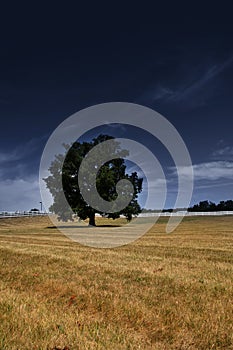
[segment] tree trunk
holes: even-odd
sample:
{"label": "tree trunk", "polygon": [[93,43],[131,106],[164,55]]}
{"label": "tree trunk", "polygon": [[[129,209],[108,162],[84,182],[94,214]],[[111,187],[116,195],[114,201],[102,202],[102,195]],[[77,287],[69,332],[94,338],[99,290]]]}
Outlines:
{"label": "tree trunk", "polygon": [[95,221],[95,213],[91,213],[89,217],[89,225],[94,226],[96,226]]}

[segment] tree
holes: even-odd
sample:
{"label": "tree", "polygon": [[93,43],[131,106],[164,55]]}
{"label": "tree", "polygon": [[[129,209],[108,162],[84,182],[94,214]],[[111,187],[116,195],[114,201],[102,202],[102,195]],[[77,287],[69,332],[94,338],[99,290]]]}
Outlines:
{"label": "tree", "polygon": [[[100,135],[89,142],[74,142],[73,146],[64,145],[66,152],[65,156],[60,154],[56,156],[49,169],[51,175],[44,179],[47,187],[53,196],[54,202],[50,209],[53,212],[58,215],[58,219],[63,221],[72,220],[72,214],[74,213],[83,220],[89,218],[89,224],[95,227],[95,214],[98,213],[106,217],[116,219],[123,214],[129,222],[134,215],[140,214],[141,210],[140,206],[137,201],[138,195],[142,189],[142,178],[139,178],[136,171],[130,174],[126,174],[126,165],[123,157],[128,156],[128,151],[120,148],[119,142],[115,141],[112,136],[104,135]],[[118,212],[108,213],[92,208],[84,199],[80,191],[78,180],[78,175],[80,166],[84,158],[90,150],[94,147],[107,140],[112,140],[111,145],[111,153],[118,157],[107,162],[99,169],[96,179],[91,179],[96,182],[96,187],[99,194],[105,201],[114,201],[118,196],[116,189],[116,185],[119,180],[126,179],[130,181],[133,186],[132,198],[130,202],[125,208]],[[68,211],[61,207],[60,199],[63,192],[72,210]],[[58,184],[57,177],[62,175],[62,184],[63,188],[58,188]],[[89,184],[88,190],[92,193],[92,185]],[[93,168],[97,159],[93,159]],[[92,177],[91,172],[88,177]],[[123,191],[121,194],[124,195]]]}
{"label": "tree", "polygon": [[205,212],[210,211],[208,212],[215,211],[233,211],[233,200],[221,201],[217,204],[216,204],[213,202],[206,200],[204,201],[202,201],[189,208],[188,207],[188,211],[193,212]]}
{"label": "tree", "polygon": [[188,208],[188,211],[193,212],[203,212],[214,211],[216,210],[216,206],[215,203],[211,202],[207,200],[203,201],[200,201],[199,204],[196,204],[192,207]]}

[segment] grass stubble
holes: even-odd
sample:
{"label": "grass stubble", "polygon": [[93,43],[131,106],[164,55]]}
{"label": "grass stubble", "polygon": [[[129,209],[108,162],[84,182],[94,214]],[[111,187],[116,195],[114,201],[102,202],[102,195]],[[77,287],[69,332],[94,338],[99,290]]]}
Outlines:
{"label": "grass stubble", "polygon": [[80,245],[70,240],[56,229],[50,229],[51,223],[47,217],[0,219],[0,350],[33,349],[38,350],[67,349],[72,350],[103,349],[112,350],[135,349],[182,350],[233,349],[233,216],[226,217],[187,217],[172,234],[165,234],[166,218],[161,218],[148,233],[138,240],[128,245],[112,249],[96,249]]}

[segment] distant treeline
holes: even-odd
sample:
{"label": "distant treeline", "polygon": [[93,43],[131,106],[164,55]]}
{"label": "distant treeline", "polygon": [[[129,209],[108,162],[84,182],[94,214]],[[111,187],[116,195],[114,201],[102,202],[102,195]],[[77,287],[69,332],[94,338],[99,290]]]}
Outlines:
{"label": "distant treeline", "polygon": [[166,212],[170,212],[170,213],[172,212],[187,211],[187,208],[180,208],[170,209],[172,208],[160,210],[158,209],[147,209],[143,208],[143,212],[146,213],[158,213],[162,212],[162,213]]}
{"label": "distant treeline", "polygon": [[217,204],[216,204],[213,202],[207,200],[199,202],[199,204],[196,204],[192,207],[188,208],[188,211],[193,212],[202,212],[221,211],[233,211],[233,200],[221,201]]}
{"label": "distant treeline", "polygon": [[[233,211],[233,200],[220,201],[217,205],[213,202],[206,200],[204,201],[200,201],[199,204],[195,204],[194,206],[187,208],[164,209],[163,208],[162,212],[168,212],[172,213],[181,211],[198,212],[202,212],[221,211]],[[143,212],[148,213],[156,213],[161,212],[161,210],[151,209],[145,209],[144,207]]]}

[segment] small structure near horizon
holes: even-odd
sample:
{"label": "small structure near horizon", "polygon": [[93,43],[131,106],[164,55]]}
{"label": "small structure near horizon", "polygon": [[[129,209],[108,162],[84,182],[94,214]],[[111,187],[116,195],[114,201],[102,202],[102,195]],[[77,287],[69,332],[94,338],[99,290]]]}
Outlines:
{"label": "small structure near horizon", "polygon": [[36,213],[40,212],[40,210],[36,208],[33,208],[32,210],[31,208],[29,212],[32,213]]}

